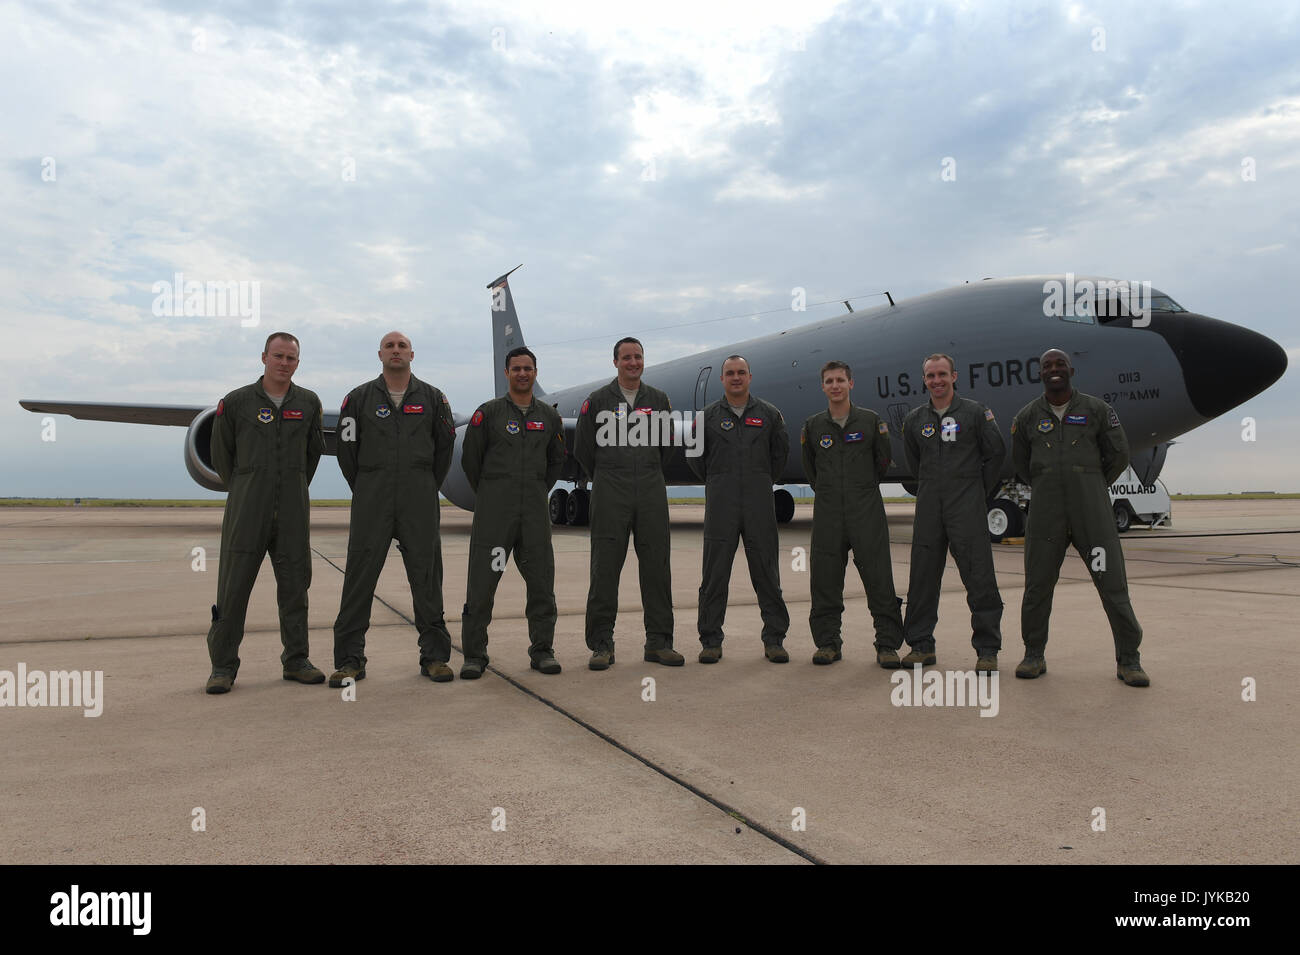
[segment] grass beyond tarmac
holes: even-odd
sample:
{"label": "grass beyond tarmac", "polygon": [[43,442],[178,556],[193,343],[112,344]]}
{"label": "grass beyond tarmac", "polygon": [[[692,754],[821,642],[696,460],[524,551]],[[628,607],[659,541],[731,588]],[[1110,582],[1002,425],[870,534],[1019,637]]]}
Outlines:
{"label": "grass beyond tarmac", "polygon": [[[0,498],[0,506],[21,507],[66,507],[70,506],[99,507],[221,507],[225,505],[225,499],[116,499],[82,498],[78,504],[74,498]],[[1300,493],[1244,492],[1240,493],[1199,494],[1171,494],[1172,501],[1210,500],[1279,500],[1300,499]],[[347,507],[351,502],[346,499],[312,500],[312,507]],[[670,497],[670,505],[691,504],[704,504],[704,497]],[[908,503],[915,499],[909,496],[884,497],[885,503]],[[442,507],[455,506],[445,499],[440,502]],[[812,500],[811,496],[795,500]]]}

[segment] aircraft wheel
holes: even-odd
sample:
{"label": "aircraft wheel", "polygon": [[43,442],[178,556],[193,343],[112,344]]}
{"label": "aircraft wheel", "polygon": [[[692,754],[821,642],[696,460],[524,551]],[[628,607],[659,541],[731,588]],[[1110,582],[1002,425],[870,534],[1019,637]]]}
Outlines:
{"label": "aircraft wheel", "polygon": [[582,489],[576,489],[568,494],[567,507],[567,513],[568,523],[573,526],[586,526],[589,522],[589,492]]}
{"label": "aircraft wheel", "polygon": [[564,525],[568,523],[568,506],[569,492],[562,488],[552,491],[549,500],[549,512],[551,521],[555,525]]}
{"label": "aircraft wheel", "polygon": [[1122,502],[1116,502],[1113,508],[1117,532],[1122,533],[1126,532],[1131,528],[1132,515],[1127,505]]}
{"label": "aircraft wheel", "polygon": [[791,493],[787,489],[779,488],[774,491],[774,508],[777,522],[782,524],[789,523],[793,518],[795,511],[795,502]]}
{"label": "aircraft wheel", "polygon": [[1000,498],[994,501],[988,512],[988,528],[991,541],[995,543],[1000,542],[1007,537],[1018,537],[1023,536],[1025,528],[1025,516],[1014,502],[1005,498]]}

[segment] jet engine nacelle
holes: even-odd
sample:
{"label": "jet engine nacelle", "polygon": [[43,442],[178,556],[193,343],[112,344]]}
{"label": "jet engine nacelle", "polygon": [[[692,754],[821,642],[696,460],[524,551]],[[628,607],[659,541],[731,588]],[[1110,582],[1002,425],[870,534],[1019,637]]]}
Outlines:
{"label": "jet engine nacelle", "polygon": [[473,512],[475,502],[475,494],[469,485],[461,464],[466,425],[462,425],[457,428],[451,466],[447,476],[440,489],[442,495],[460,508]]}
{"label": "jet engine nacelle", "polygon": [[227,489],[219,474],[215,470],[211,458],[211,436],[217,408],[214,406],[205,410],[195,417],[187,430],[184,442],[184,461],[189,474],[196,483],[209,490],[223,492]]}

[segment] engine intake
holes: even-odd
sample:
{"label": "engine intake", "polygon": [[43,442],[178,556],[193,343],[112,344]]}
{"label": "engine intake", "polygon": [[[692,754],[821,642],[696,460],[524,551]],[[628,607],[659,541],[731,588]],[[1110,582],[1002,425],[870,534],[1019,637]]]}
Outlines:
{"label": "engine intake", "polygon": [[219,474],[215,470],[211,458],[211,437],[217,408],[215,406],[202,412],[194,418],[186,433],[184,444],[184,460],[188,473],[197,484],[209,490],[221,492],[227,489]]}

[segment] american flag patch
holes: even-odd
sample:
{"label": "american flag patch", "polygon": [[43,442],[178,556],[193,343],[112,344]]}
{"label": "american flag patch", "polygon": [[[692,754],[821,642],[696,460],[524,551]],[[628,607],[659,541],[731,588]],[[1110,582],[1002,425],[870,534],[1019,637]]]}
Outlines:
{"label": "american flag patch", "polygon": [[993,421],[995,416],[991,409],[986,409],[984,414],[986,421]]}

